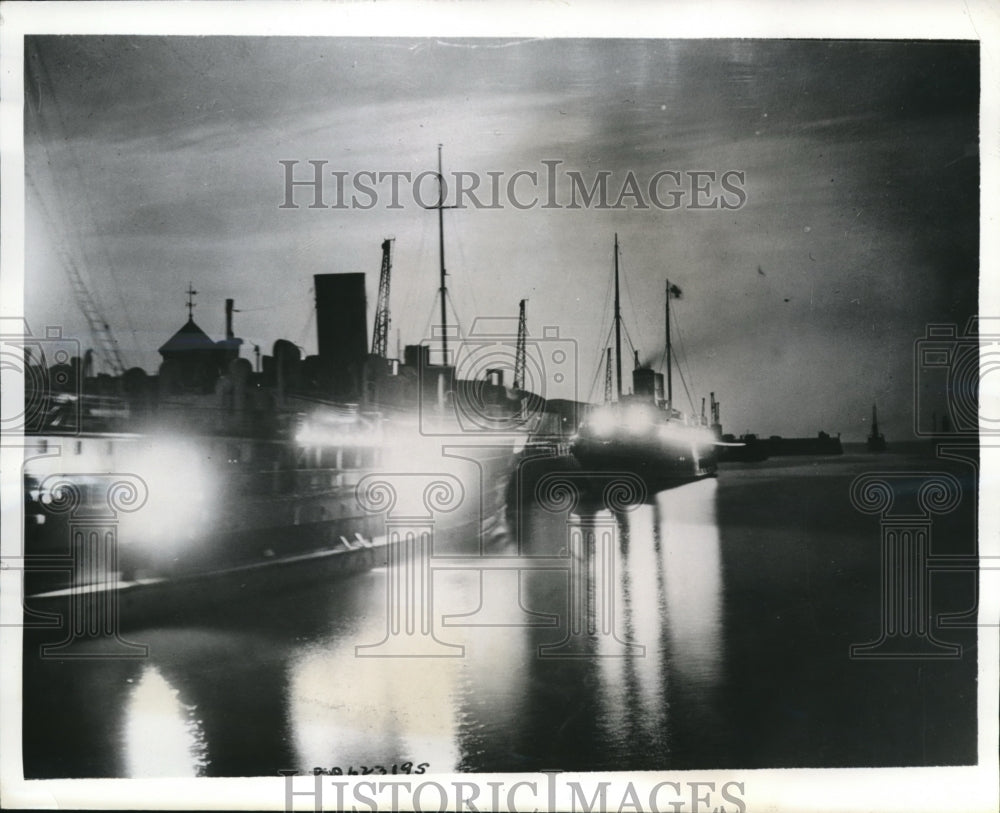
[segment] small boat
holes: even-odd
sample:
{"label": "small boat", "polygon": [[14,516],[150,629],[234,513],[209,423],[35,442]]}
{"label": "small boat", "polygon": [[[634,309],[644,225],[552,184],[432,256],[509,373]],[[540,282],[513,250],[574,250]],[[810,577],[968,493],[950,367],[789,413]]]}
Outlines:
{"label": "small boat", "polygon": [[614,270],[615,290],[614,314],[616,389],[618,398],[592,410],[571,440],[570,451],[585,471],[602,472],[625,472],[639,475],[653,491],[715,474],[718,442],[704,418],[688,418],[673,407],[671,373],[670,316],[670,299],[679,295],[681,290],[666,281],[666,394],[663,389],[664,375],[637,364],[633,372],[633,392],[629,396],[622,391],[621,328],[618,237],[616,233]]}

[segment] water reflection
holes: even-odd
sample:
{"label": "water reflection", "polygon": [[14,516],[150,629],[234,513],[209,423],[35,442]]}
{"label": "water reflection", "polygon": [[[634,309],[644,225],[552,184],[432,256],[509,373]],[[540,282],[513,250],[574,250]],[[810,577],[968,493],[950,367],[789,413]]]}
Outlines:
{"label": "water reflection", "polygon": [[455,771],[459,758],[456,742],[456,723],[452,701],[457,691],[457,665],[454,659],[355,657],[355,641],[349,640],[316,646],[290,664],[289,713],[297,765],[306,770],[317,767],[361,770],[361,766],[386,766],[426,762],[436,771]]}
{"label": "water reflection", "polygon": [[[485,663],[468,658],[467,670],[484,674],[499,669],[516,692],[491,690],[467,705],[463,720],[479,729],[473,737],[464,725],[461,732],[467,765],[478,770],[527,770],[543,765],[580,770],[651,769],[664,766],[674,748],[683,750],[686,733],[699,729],[722,671],[721,607],[722,581],[718,530],[715,520],[716,482],[711,479],[661,493],[647,503],[620,513],[559,513],[532,507],[522,512],[520,544],[522,556],[567,558],[564,570],[527,569],[521,573],[523,605],[532,612],[557,614],[559,627],[506,628],[492,633],[494,655],[497,641],[504,641],[503,660],[494,661],[486,650],[478,653]],[[574,636],[574,606],[581,595],[588,615],[583,621],[584,635]],[[506,705],[514,694],[520,698],[512,707]]]}
{"label": "water reflection", "polygon": [[169,777],[178,778],[203,776],[208,763],[206,745],[201,724],[196,715],[196,707],[184,704],[179,696],[178,690],[167,681],[156,666],[147,664],[134,684],[127,703],[122,737],[123,741],[126,775],[131,778]]}
{"label": "water reflection", "polygon": [[[937,764],[952,758],[954,746],[974,760],[975,738],[946,734],[923,742],[908,710],[925,701],[926,686],[945,685],[952,701],[934,714],[941,731],[975,731],[975,658],[929,664],[898,663],[879,680],[846,656],[852,634],[865,634],[871,616],[845,617],[844,594],[875,606],[878,596],[854,584],[870,561],[870,584],[879,584],[871,527],[837,517],[848,510],[847,488],[863,461],[816,474],[811,465],[783,479],[758,472],[683,485],[616,514],[524,509],[518,519],[519,539],[487,543],[464,529],[442,532],[433,549],[433,628],[439,640],[464,652],[455,658],[358,658],[356,648],[377,644],[386,636],[388,573],[383,569],[220,605],[202,619],[128,629],[128,638],[151,647],[144,662],[80,658],[39,658],[40,646],[62,640],[62,630],[26,630],[24,684],[24,769],[30,778],[164,775],[273,776],[280,770],[428,763],[431,771],[646,770],[809,765],[820,747],[825,760],[844,766],[880,764],[888,752],[905,764]],[[570,638],[572,595],[587,596],[585,630],[559,658],[556,647]],[[796,643],[795,657],[775,671],[791,639]],[[954,537],[974,526],[974,515],[965,514]],[[915,671],[931,669],[938,683],[916,680]],[[967,608],[968,594],[955,594],[956,609]],[[76,642],[72,654],[87,655],[88,643]],[[844,493],[840,504],[828,505],[830,491]],[[484,572],[479,555],[489,556],[495,569]],[[607,609],[611,627],[596,622]],[[722,548],[717,514],[726,534]]]}
{"label": "water reflection", "polygon": [[658,493],[651,501],[616,515],[618,534],[614,604],[621,638],[640,646],[624,650],[622,658],[599,658],[600,720],[605,740],[614,746],[614,763],[644,768],[665,765],[674,749],[685,750],[687,733],[697,730],[701,712],[711,707],[711,696],[720,679],[723,661],[721,619],[722,583],[718,528],[715,519],[716,482],[713,478]]}
{"label": "water reflection", "polygon": [[717,480],[712,479],[690,484],[682,489],[661,492],[656,499],[660,520],[653,525],[659,533],[660,556],[658,560],[662,581],[666,620],[674,670],[680,680],[703,691],[715,685],[719,679],[722,656],[721,648],[723,591],[719,533],[716,517]]}
{"label": "water reflection", "polygon": [[[95,686],[123,713],[110,746],[90,727],[63,750],[82,767],[85,753],[104,752],[100,774],[136,776],[272,776],[280,769],[353,768],[428,763],[427,771],[646,770],[676,766],[710,723],[724,663],[719,535],[715,523],[715,481],[703,481],[669,491],[619,514],[523,509],[520,538],[483,547],[478,537],[434,539],[432,616],[435,635],[461,657],[358,657],[358,648],[377,644],[386,634],[389,575],[384,568],[338,581],[314,584],[219,611],[205,624],[135,630],[133,638],[150,644],[150,659],[126,674],[112,663],[80,662],[65,693],[66,715],[82,719]],[[51,662],[36,661],[31,668],[43,677],[30,685],[50,685],[60,673]],[[498,569],[483,572],[476,563],[482,550]],[[61,771],[63,762],[36,759],[45,771]],[[37,719],[32,729],[60,724]]]}

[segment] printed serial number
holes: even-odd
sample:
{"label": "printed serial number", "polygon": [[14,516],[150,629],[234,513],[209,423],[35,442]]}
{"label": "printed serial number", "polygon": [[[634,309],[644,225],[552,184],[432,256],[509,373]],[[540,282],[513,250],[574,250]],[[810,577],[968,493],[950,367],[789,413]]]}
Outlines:
{"label": "printed serial number", "polygon": [[411,762],[405,762],[400,764],[367,766],[361,765],[357,767],[350,766],[345,769],[337,766],[328,768],[314,767],[311,772],[314,775],[366,775],[373,774],[378,775],[401,774],[424,774],[430,765],[425,762],[415,765]]}

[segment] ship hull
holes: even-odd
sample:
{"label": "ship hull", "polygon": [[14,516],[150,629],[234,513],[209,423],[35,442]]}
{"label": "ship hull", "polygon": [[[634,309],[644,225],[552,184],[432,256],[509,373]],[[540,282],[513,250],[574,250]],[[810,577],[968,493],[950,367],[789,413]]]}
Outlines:
{"label": "ship hull", "polygon": [[365,512],[356,497],[356,483],[373,468],[378,455],[372,450],[343,450],[328,462],[288,441],[204,436],[179,440],[156,435],[91,433],[72,436],[34,436],[26,439],[24,534],[26,561],[25,586],[28,595],[92,586],[158,583],[213,577],[243,568],[272,567],[313,555],[338,554],[337,567],[373,566],[369,549],[384,527],[378,516]]}
{"label": "ship hull", "polygon": [[680,439],[667,442],[660,440],[597,439],[584,437],[576,440],[571,447],[571,452],[583,471],[604,474],[616,472],[632,474],[640,477],[651,491],[660,490],[694,480],[715,475],[717,468],[717,456],[713,445],[696,439],[686,440]]}
{"label": "ship hull", "polygon": [[767,448],[769,456],[822,455],[839,455],[844,453],[839,437],[817,436],[818,437],[794,438],[772,437],[767,440]]}
{"label": "ship hull", "polygon": [[65,614],[82,603],[92,608],[115,606],[120,629],[159,619],[175,619],[212,612],[236,602],[295,588],[304,584],[346,577],[387,565],[390,544],[382,537],[350,548],[340,547],[295,555],[287,554],[277,558],[216,569],[196,570],[166,577],[122,578],[120,573],[110,574],[101,582],[26,591],[25,606],[29,612]]}

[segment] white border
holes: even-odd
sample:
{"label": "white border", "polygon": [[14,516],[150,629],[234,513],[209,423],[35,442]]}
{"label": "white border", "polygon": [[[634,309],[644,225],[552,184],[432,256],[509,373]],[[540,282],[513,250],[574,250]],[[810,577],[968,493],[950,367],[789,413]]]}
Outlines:
{"label": "white border", "polygon": [[[376,4],[228,2],[3,3],[0,27],[0,181],[0,316],[20,316],[23,305],[23,35],[35,33],[71,34],[371,36],[608,37],[670,37],[960,39],[981,41],[981,313],[1000,314],[996,268],[1000,235],[996,193],[1000,186],[1000,114],[997,103],[1000,75],[1000,5],[981,0],[970,2],[787,2],[780,0],[729,2],[622,3],[566,2],[445,3],[381,2]],[[663,774],[664,780],[744,781],[746,810],[822,811],[994,811],[998,809],[998,627],[981,626],[979,633],[979,766],[970,768],[728,771]],[[0,786],[4,806],[104,808],[284,809],[284,779],[148,780],[57,780],[25,782],[20,777],[20,629],[0,626],[0,756]],[[1000,449],[982,450],[980,536],[983,556],[1000,556],[1000,521],[987,509],[996,490]],[[1,547],[5,554],[19,550],[19,521],[9,521],[7,507],[20,467],[20,449],[0,448],[0,468],[5,474]],[[0,619],[20,619],[19,573],[2,570],[0,578]],[[1000,621],[1000,597],[982,595],[984,620]],[[10,388],[3,394],[4,404],[20,404],[23,393]],[[541,780],[539,773],[523,777],[511,775],[476,779]],[[982,392],[992,406],[1000,403],[997,392]],[[312,809],[311,799],[297,800],[297,808]],[[623,784],[629,775],[619,774],[610,777]],[[651,774],[631,777],[649,784]]]}

